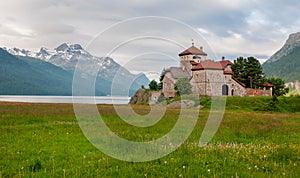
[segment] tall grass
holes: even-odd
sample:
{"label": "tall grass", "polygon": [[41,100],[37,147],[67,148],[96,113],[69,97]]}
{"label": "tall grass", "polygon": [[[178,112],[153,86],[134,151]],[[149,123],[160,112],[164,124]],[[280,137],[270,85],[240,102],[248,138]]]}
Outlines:
{"label": "tall grass", "polygon": [[[64,104],[35,104],[13,103],[0,103],[0,177],[285,177],[300,177],[300,113],[293,112],[298,106],[298,98],[278,98],[283,104],[279,106],[285,109],[286,113],[255,111],[256,107],[263,106],[264,101],[269,102],[271,98],[227,98],[227,109],[222,123],[217,133],[211,142],[205,147],[199,147],[198,142],[209,113],[208,109],[200,110],[199,119],[195,128],[188,140],[178,149],[167,156],[157,160],[143,163],[123,162],[110,157],[102,153],[91,145],[80,130],[73,112],[72,105]],[[169,108],[164,118],[154,126],[147,128],[138,128],[128,125],[118,117],[111,105],[99,105],[103,119],[111,129],[120,136],[127,139],[137,141],[145,141],[159,138],[168,132],[176,122],[180,110],[175,108]],[[146,114],[149,110],[149,106],[133,106],[136,112]],[[210,103],[207,98],[205,102]]]}

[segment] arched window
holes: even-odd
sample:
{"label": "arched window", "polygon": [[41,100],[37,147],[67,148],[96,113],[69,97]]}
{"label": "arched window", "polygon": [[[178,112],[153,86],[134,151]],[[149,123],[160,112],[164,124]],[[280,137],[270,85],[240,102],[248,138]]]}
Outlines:
{"label": "arched window", "polygon": [[228,96],[228,92],[229,88],[228,90],[228,85],[224,84],[223,86],[222,84],[222,95],[224,96]]}
{"label": "arched window", "polygon": [[234,96],[234,90],[232,88],[231,95],[232,96]]}

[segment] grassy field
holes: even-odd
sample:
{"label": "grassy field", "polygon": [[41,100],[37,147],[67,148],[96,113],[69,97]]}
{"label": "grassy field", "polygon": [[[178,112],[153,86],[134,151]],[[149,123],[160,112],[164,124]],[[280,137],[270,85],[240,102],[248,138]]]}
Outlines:
{"label": "grassy field", "polygon": [[[157,160],[143,163],[123,162],[107,156],[92,146],[84,136],[79,127],[71,104],[48,104],[0,103],[0,177],[300,177],[300,97],[280,98],[276,104],[278,111],[266,111],[268,105],[272,105],[272,98],[228,98],[226,111],[221,126],[211,142],[205,147],[198,147],[198,143],[209,113],[209,99],[204,99],[200,102],[205,106],[200,112],[197,124],[188,140],[178,149],[167,156]],[[168,109],[164,118],[154,126],[143,128],[138,128],[131,126],[120,120],[111,105],[98,105],[103,117],[107,125],[121,137],[135,141],[145,141],[159,138],[167,133],[175,124],[180,110],[175,108]],[[134,111],[144,114],[150,110],[148,106],[135,106]]]}

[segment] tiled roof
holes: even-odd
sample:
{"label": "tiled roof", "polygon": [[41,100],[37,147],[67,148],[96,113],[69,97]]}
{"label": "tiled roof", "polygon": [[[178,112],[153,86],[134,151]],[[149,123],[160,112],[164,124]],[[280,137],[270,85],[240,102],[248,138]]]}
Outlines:
{"label": "tiled roof", "polygon": [[265,82],[264,85],[264,86],[268,87],[272,87],[275,86],[269,83],[270,82]]}
{"label": "tiled roof", "polygon": [[191,64],[193,65],[197,65],[198,63],[194,61],[190,61]]}
{"label": "tiled roof", "polygon": [[268,87],[273,87],[275,85],[270,84],[272,83],[266,82],[263,84],[259,86]]}
{"label": "tiled roof", "polygon": [[195,47],[196,46],[191,46],[191,47],[185,50],[178,55],[180,56],[189,55],[190,54],[199,55],[203,55],[207,56],[207,55],[204,51],[200,49]]}
{"label": "tiled roof", "polygon": [[231,61],[227,60],[224,60],[220,61],[220,62],[223,69],[228,65],[232,65],[233,63]]}
{"label": "tiled roof", "polygon": [[173,78],[176,79],[188,77],[189,78],[190,76],[187,70],[184,70],[180,67],[172,67],[166,70],[168,71],[165,72],[170,72]]}
{"label": "tiled roof", "polygon": [[224,72],[222,73],[232,75],[234,73],[231,71],[224,70]]}
{"label": "tiled roof", "polygon": [[245,87],[246,87],[246,85],[233,77],[231,78],[242,86]]}
{"label": "tiled roof", "polygon": [[203,61],[192,68],[192,70],[196,70],[211,69],[223,70],[227,65],[231,65],[233,63],[228,60],[227,60],[216,62],[212,60],[207,60]]}

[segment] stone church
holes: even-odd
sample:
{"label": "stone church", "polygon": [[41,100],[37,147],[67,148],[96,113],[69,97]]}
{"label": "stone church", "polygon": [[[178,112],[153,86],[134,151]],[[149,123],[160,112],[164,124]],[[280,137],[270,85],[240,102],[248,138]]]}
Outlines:
{"label": "stone church", "polygon": [[207,54],[204,52],[203,47],[198,48],[193,45],[179,54],[180,67],[171,67],[166,70],[163,80],[163,87],[162,91],[165,97],[169,98],[174,97],[176,93],[175,88],[175,84],[178,78],[188,78],[192,87],[192,92],[204,96],[267,96],[272,96],[272,85],[269,84],[265,85],[258,89],[252,89],[246,88],[246,85],[234,78],[232,75],[233,74],[231,69],[232,61],[227,60],[223,57],[221,61],[214,61],[207,58]]}

